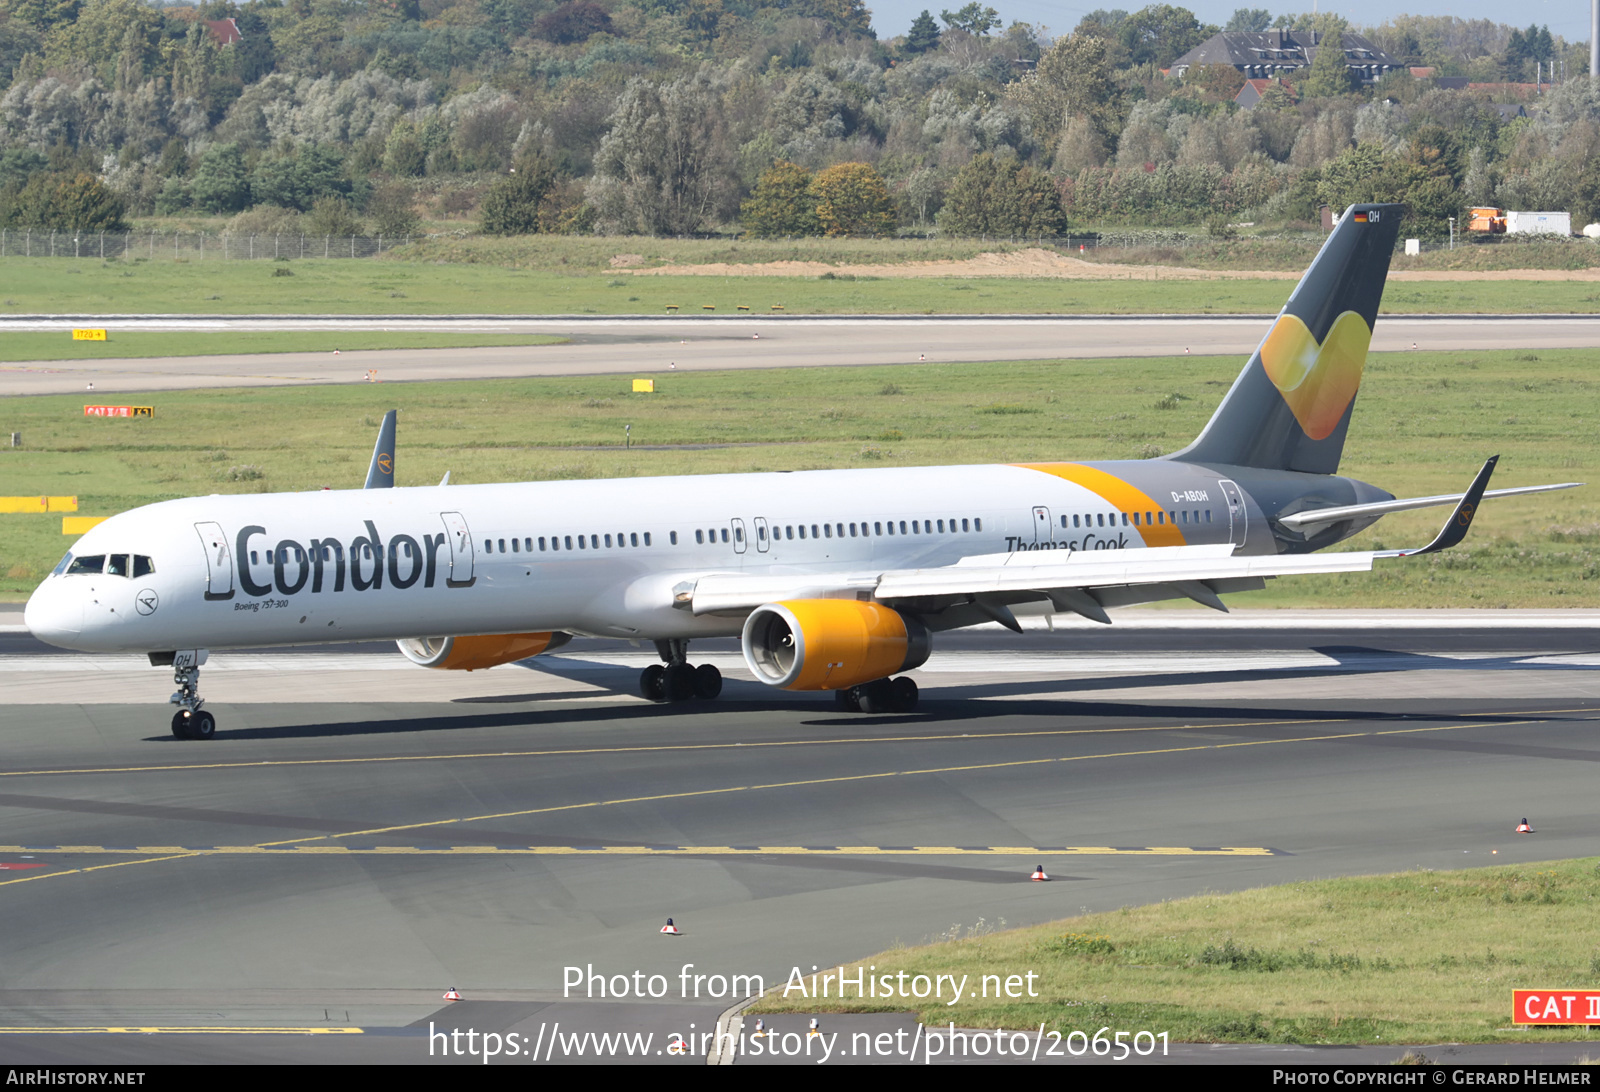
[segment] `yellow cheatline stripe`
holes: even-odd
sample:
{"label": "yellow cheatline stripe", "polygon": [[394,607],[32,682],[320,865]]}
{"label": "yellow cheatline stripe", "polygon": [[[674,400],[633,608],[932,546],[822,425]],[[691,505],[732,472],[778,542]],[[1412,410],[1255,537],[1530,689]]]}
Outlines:
{"label": "yellow cheatline stripe", "polygon": [[[904,735],[715,743],[650,745],[422,755],[393,755],[344,758],[275,760],[112,767],[66,767],[50,769],[0,770],[0,778],[45,776],[260,769],[314,766],[567,757],[724,750],[929,742],[956,742],[1185,731],[1348,723],[1348,717],[1261,720],[981,733]],[[1458,715],[1465,728],[1484,721],[1494,723],[1504,717],[1521,718],[1596,712],[1593,707]],[[1506,723],[1527,723],[1523,718]]]}
{"label": "yellow cheatline stripe", "polygon": [[[1168,520],[1166,503],[1155,500],[1128,482],[1100,469],[1077,463],[1034,463],[1012,465],[1049,474],[1077,484],[1095,494],[1126,515],[1141,513],[1139,525],[1130,528],[1140,535],[1145,545],[1153,547],[1186,545],[1186,539],[1178,525]],[[1160,522],[1152,526],[1148,522],[1148,515],[1161,512]]]}
{"label": "yellow cheatline stripe", "polygon": [[10,1035],[61,1034],[205,1034],[209,1035],[230,1034],[255,1035],[360,1035],[366,1033],[360,1027],[240,1027],[218,1026],[149,1026],[127,1025],[123,1026],[98,1026],[0,1027],[0,1034]]}
{"label": "yellow cheatline stripe", "polygon": [[[283,845],[275,846],[240,846],[188,847],[185,856],[294,856],[304,854],[339,856],[395,855],[430,856],[707,856],[995,856],[1275,856],[1269,847],[1121,847],[1087,846],[1055,847],[1017,846],[962,847],[956,846],[606,846],[468,846],[440,847],[392,846],[360,848],[332,845],[303,846]],[[90,847],[0,846],[0,853],[60,854],[89,852],[108,855],[143,855],[152,852],[149,847]]]}

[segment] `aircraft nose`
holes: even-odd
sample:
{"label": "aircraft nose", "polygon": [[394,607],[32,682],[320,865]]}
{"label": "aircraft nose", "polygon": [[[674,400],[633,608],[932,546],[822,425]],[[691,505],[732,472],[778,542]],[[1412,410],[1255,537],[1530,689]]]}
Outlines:
{"label": "aircraft nose", "polygon": [[73,595],[60,579],[51,578],[40,586],[29,599],[24,612],[24,621],[31,634],[40,640],[59,647],[71,647],[83,629],[83,607],[80,597]]}

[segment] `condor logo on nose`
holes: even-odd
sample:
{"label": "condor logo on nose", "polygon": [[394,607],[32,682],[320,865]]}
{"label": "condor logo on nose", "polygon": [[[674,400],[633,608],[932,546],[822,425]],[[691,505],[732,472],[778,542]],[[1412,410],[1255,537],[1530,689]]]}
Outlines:
{"label": "condor logo on nose", "polygon": [[[399,534],[385,540],[371,520],[363,520],[366,532],[345,542],[337,537],[313,538],[306,543],[286,538],[272,545],[263,525],[247,525],[236,536],[235,562],[240,587],[250,596],[294,595],[308,589],[311,594],[344,592],[347,582],[352,591],[381,590],[386,576],[391,587],[402,590],[416,586],[435,587],[443,563],[446,587],[465,587],[474,584],[471,537],[463,518],[457,513],[442,514],[447,532],[417,535]],[[271,584],[256,580],[257,566],[269,566],[272,572]]]}

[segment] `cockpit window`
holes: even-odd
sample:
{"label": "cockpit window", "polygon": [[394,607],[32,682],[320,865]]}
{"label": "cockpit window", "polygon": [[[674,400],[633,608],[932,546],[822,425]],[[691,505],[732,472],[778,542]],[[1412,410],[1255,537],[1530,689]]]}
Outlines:
{"label": "cockpit window", "polygon": [[154,568],[153,561],[150,557],[142,555],[135,555],[133,559],[133,576],[136,578],[144,577],[154,572]]}
{"label": "cockpit window", "polygon": [[73,555],[69,550],[63,557],[56,567],[52,571],[52,575],[61,575],[66,572],[73,560]]}
{"label": "cockpit window", "polygon": [[67,570],[67,575],[98,574],[104,569],[105,555],[80,556],[73,560]]}
{"label": "cockpit window", "polygon": [[105,571],[107,575],[113,575],[126,578],[129,574],[130,566],[130,559],[129,555],[117,554],[119,555],[109,555],[108,562]]}

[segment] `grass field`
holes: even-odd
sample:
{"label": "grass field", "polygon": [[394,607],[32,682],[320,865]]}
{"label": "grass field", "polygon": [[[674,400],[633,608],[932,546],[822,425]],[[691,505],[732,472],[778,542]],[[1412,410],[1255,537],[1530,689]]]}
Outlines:
{"label": "grass field", "polygon": [[[86,419],[80,397],[0,398],[0,435],[19,430],[27,446],[0,449],[0,477],[5,495],[77,494],[83,515],[107,515],[161,499],[215,492],[260,492],[360,485],[382,412],[400,407],[398,478],[402,485],[433,484],[448,470],[456,483],[824,468],[1143,457],[1176,450],[1196,434],[1236,375],[1238,359],[1191,357],[696,373],[658,379],[657,394],[632,395],[627,376],[161,393],[152,419]],[[1600,380],[1586,351],[1374,354],[1369,361],[1341,471],[1407,497],[1463,489],[1484,457],[1503,455],[1495,486],[1600,479]],[[1483,607],[1600,606],[1600,499],[1587,489],[1492,502],[1464,546],[1423,560],[1387,563],[1371,574],[1283,579],[1261,592],[1231,598],[1233,605]],[[0,597],[24,598],[68,546],[55,515],[0,515]],[[1446,513],[1436,510],[1393,515],[1349,543],[1355,549],[1426,542]],[[629,423],[636,448],[621,446]]]}
{"label": "grass field", "polygon": [[115,359],[270,353],[381,350],[563,344],[567,339],[555,335],[350,331],[223,331],[214,332],[112,331],[106,341],[73,341],[67,333],[27,332],[8,333],[0,342],[0,362]]}
{"label": "grass field", "polygon": [[[1125,277],[1103,280],[1009,279],[851,279],[660,276],[638,277],[575,265],[569,268],[509,268],[492,264],[441,264],[388,258],[359,260],[231,261],[0,259],[0,314],[503,314],[665,314],[670,304],[696,315],[709,303],[720,314],[735,314],[741,304],[760,314],[781,303],[787,314],[1100,313],[1272,313],[1280,309],[1293,285],[1278,280],[1163,281]],[[1495,281],[1391,284],[1383,302],[1386,313],[1590,313],[1600,310],[1600,285],[1592,283]]]}
{"label": "grass field", "polygon": [[[846,968],[874,967],[872,974],[966,974],[975,989],[982,974],[1037,975],[1035,1001],[965,1000],[952,1007],[932,1003],[918,1013],[927,1025],[985,1028],[1079,1030],[1092,1037],[1101,1028],[1167,1031],[1172,1041],[1391,1044],[1595,1040],[1600,1047],[1600,1029],[1511,1027],[1512,989],[1590,986],[1600,977],[1600,951],[1592,926],[1600,885],[1600,858],[1519,866],[1303,882],[1227,895],[1214,894],[1071,919],[1006,933],[956,925],[943,943],[885,951]],[[891,1001],[786,998],[769,983],[767,996],[746,1013],[841,1011],[903,1011],[919,1002]]]}

